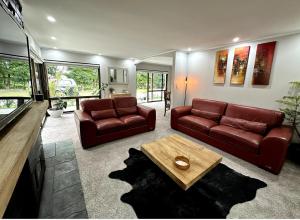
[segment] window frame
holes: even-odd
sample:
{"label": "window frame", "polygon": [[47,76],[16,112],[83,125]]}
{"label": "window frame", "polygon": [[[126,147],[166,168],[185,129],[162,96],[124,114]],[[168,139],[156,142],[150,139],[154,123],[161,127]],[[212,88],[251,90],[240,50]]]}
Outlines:
{"label": "window frame", "polygon": [[[60,65],[73,66],[92,67],[97,69],[98,76],[98,80],[99,90],[100,91],[101,85],[101,72],[100,65],[98,64],[85,63],[77,62],[57,61],[55,60],[47,60],[44,62],[47,75],[48,78],[48,65]],[[99,95],[83,96],[75,96],[55,97],[51,97],[49,93],[49,108],[52,108],[52,101],[58,100],[59,98],[63,100],[70,100],[75,99],[76,107],[75,111],[80,109],[80,99],[85,98],[97,98],[101,99],[101,91],[100,93],[99,91]],[[74,112],[74,110],[64,110],[64,113],[69,113]],[[49,89],[49,81],[47,85],[48,91]]]}

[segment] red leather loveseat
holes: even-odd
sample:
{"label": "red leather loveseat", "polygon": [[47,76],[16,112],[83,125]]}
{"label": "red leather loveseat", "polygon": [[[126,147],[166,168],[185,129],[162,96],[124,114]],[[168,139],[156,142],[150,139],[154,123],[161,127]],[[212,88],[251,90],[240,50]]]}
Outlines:
{"label": "red leather loveseat", "polygon": [[171,127],[203,141],[259,166],[273,173],[278,174],[282,168],[290,141],[292,136],[292,132],[291,128],[282,125],[284,115],[282,112],[252,107],[245,106],[210,100],[200,99],[195,98],[192,102],[192,106],[184,106],[173,108],[171,112]]}
{"label": "red leather loveseat", "polygon": [[155,129],[156,115],[155,109],[137,105],[137,101],[135,97],[117,97],[113,99],[105,99],[85,100],[80,103],[82,110],[76,110],[74,113],[74,117],[83,148],[89,147],[117,139],[133,135],[144,132],[153,130]]}

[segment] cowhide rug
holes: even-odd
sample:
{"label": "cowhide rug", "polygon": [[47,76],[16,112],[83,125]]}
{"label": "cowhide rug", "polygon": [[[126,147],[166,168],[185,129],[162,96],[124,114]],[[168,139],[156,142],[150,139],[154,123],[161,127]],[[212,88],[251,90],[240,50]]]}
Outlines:
{"label": "cowhide rug", "polygon": [[186,191],[182,190],[177,184],[140,151],[132,148],[128,150],[130,157],[123,162],[128,166],[125,169],[113,172],[109,174],[110,178],[122,180],[132,185],[133,190],[121,196],[121,201],[130,204],[133,208],[138,218],[225,218],[233,205],[251,200],[255,198],[257,189],[267,187],[267,184],[259,180],[240,174],[221,163]]}

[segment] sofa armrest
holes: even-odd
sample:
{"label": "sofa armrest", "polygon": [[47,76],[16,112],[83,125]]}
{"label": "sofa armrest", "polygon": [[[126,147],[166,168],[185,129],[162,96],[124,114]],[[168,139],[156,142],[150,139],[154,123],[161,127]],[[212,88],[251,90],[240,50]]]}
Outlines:
{"label": "sofa armrest", "polygon": [[93,122],[93,120],[91,116],[87,113],[81,110],[75,110],[74,113],[75,117],[77,117],[77,119],[81,122],[86,122],[90,121],[88,122]]}
{"label": "sofa armrest", "polygon": [[153,130],[155,129],[156,119],[156,110],[154,108],[150,108],[145,106],[138,105],[137,108],[138,109],[138,113],[142,116],[146,118],[149,129],[149,130]]}
{"label": "sofa armrest", "polygon": [[171,111],[171,127],[174,129],[178,128],[177,127],[177,119],[183,116],[191,114],[191,112],[192,106],[180,106],[173,108]]}
{"label": "sofa armrest", "polygon": [[171,111],[171,115],[177,118],[181,117],[185,115],[189,115],[191,112],[192,106],[178,106],[180,107],[173,108]]}
{"label": "sofa armrest", "polygon": [[78,133],[81,140],[82,146],[85,148],[91,146],[95,144],[94,141],[96,137],[97,129],[96,125],[93,120],[89,114],[83,111],[79,110],[75,110],[74,113],[74,117],[77,128]]}
{"label": "sofa armrest", "polygon": [[287,153],[288,147],[292,138],[293,132],[292,128],[288,126],[280,126],[282,127],[277,127],[270,130],[268,134],[264,137],[260,145],[260,152],[261,156],[260,159],[260,163],[264,168],[269,170],[274,173],[277,174],[279,173],[282,167]]}

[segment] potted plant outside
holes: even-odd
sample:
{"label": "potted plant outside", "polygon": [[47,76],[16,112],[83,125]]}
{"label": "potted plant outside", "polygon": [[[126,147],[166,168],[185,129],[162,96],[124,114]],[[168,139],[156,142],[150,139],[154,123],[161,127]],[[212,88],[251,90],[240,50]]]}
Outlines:
{"label": "potted plant outside", "polygon": [[63,113],[63,109],[67,107],[67,102],[63,101],[60,97],[53,106],[53,108],[48,109],[48,112],[51,117],[57,118],[61,117]]}
{"label": "potted plant outside", "polygon": [[108,83],[101,83],[100,85],[100,89],[96,89],[93,91],[93,95],[100,95],[101,93],[101,98],[106,98],[106,90],[108,86]]}

